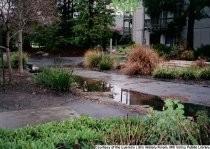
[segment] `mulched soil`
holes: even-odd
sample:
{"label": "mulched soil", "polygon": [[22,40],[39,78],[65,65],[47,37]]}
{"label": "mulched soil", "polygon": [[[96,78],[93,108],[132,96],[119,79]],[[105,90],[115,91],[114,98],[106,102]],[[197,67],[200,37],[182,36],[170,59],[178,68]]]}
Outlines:
{"label": "mulched soil", "polygon": [[[70,103],[74,100],[88,100],[99,104],[103,104],[109,106],[116,106],[116,108],[120,108],[126,109],[133,112],[137,112],[143,114],[144,114],[148,111],[146,109],[138,106],[133,106],[123,105],[113,101],[101,92],[96,93],[92,92],[84,92],[78,87],[73,88],[71,91],[67,92],[59,93],[51,89],[45,87],[41,87],[35,84],[33,78],[34,78],[33,74],[28,73],[24,73],[21,77],[17,72],[18,71],[14,71],[12,83],[2,86],[2,72],[0,69],[0,112],[4,112],[21,110],[30,109],[36,109],[40,108],[53,107],[64,106],[68,103]],[[5,75],[8,76],[8,74]]]}
{"label": "mulched soil", "polygon": [[[41,87],[35,84],[33,80],[33,75],[28,73],[23,73],[25,74],[21,76],[16,72],[14,72],[13,78],[13,82],[10,84],[6,84],[4,88],[4,86],[2,86],[2,81],[0,81],[1,84],[0,89],[0,112],[7,111],[19,110],[28,109],[40,108],[51,107],[61,106],[68,102],[79,98],[74,95],[74,94],[69,91],[69,92],[62,93],[58,93],[52,90],[47,88]],[[2,79],[2,73],[0,69],[0,76]]]}

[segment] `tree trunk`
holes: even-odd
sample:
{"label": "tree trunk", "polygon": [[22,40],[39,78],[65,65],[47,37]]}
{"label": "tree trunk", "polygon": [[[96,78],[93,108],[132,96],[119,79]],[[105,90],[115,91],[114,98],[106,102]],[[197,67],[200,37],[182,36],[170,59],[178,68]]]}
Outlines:
{"label": "tree trunk", "polygon": [[191,8],[189,8],[188,21],[187,37],[187,49],[189,50],[193,50],[194,48],[194,25],[195,21],[194,8],[192,6],[188,6]]}
{"label": "tree trunk", "polygon": [[21,76],[23,73],[23,53],[22,48],[23,44],[22,33],[23,32],[22,27],[22,1],[20,0],[18,2],[19,7],[18,14],[18,18],[19,24],[18,22],[19,27],[18,38],[18,49],[19,53],[18,62],[18,71],[20,74]]}
{"label": "tree trunk", "polygon": [[18,66],[18,71],[22,76],[23,72],[23,56],[22,43],[23,45],[22,38],[22,31],[21,29],[18,33],[18,49],[19,53]]}
{"label": "tree trunk", "polygon": [[9,73],[9,82],[13,81],[12,80],[12,70],[11,61],[10,52],[9,45],[10,41],[9,30],[7,30],[6,33],[6,51],[7,61]]}

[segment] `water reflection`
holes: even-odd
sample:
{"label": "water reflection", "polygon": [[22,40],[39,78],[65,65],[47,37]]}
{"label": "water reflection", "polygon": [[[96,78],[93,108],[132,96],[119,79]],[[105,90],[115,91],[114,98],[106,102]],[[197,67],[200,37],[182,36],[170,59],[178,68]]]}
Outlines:
{"label": "water reflection", "polygon": [[[82,87],[83,91],[90,92],[111,92],[113,100],[117,102],[120,102],[124,104],[131,105],[139,105],[151,107],[155,108],[153,109],[161,111],[163,109],[164,103],[164,99],[163,101],[160,97],[148,94],[146,94],[122,88],[117,85],[113,85],[102,81],[86,78],[78,77],[76,77],[76,80],[81,87]],[[192,103],[182,103],[184,106],[185,114],[188,116],[195,116],[195,114],[199,111],[203,111],[201,110],[207,111],[210,117],[210,107],[201,105],[199,105]]]}
{"label": "water reflection", "polygon": [[108,84],[106,82],[92,79],[85,78],[77,76],[75,78],[76,81],[83,90],[83,91],[88,92],[109,92],[111,90],[111,86]]}
{"label": "water reflection", "polygon": [[123,89],[116,85],[114,85],[111,87],[111,91],[113,95],[113,99],[118,102],[120,102],[129,105],[143,105],[152,107],[157,110],[162,110],[164,103],[162,99],[160,97],[147,94],[141,93],[138,92],[125,89]]}

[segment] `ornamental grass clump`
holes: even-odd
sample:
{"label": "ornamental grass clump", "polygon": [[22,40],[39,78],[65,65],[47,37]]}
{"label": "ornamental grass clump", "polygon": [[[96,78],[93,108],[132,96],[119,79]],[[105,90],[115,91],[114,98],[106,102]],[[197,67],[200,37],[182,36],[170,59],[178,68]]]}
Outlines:
{"label": "ornamental grass clump", "polygon": [[110,54],[105,53],[98,50],[93,49],[95,50],[90,50],[85,53],[85,58],[84,63],[85,67],[92,69],[92,68],[96,68],[102,70],[109,70],[111,69],[113,65],[113,61],[110,55]]}
{"label": "ornamental grass clump", "polygon": [[74,77],[72,73],[73,72],[69,72],[63,69],[44,69],[43,71],[36,76],[35,81],[37,84],[42,85],[48,87],[49,87],[58,91],[68,91],[74,82]]}
{"label": "ornamental grass clump", "polygon": [[103,54],[102,57],[101,61],[99,62],[99,66],[98,64],[100,70],[110,70],[112,67],[113,63],[111,58],[110,55],[106,54]]}
{"label": "ornamental grass clump", "polygon": [[152,73],[152,72],[157,66],[160,61],[159,55],[151,48],[137,47],[134,49],[129,53],[127,63],[126,61],[125,66],[122,70],[123,73],[129,75],[141,74],[142,75],[148,75]]}
{"label": "ornamental grass clump", "polygon": [[102,54],[100,53],[103,53],[97,50],[89,50],[85,53],[84,58],[84,63],[85,67],[90,68],[94,68],[98,67],[98,65],[102,58]]}
{"label": "ornamental grass clump", "polygon": [[153,77],[155,78],[170,79],[176,79],[177,78],[179,74],[179,70],[178,69],[164,68],[160,67],[160,68],[155,69],[152,74]]}
{"label": "ornamental grass clump", "polygon": [[179,77],[184,80],[195,80],[199,79],[199,72],[200,70],[196,68],[192,67],[188,67],[190,68],[183,68],[182,71],[179,72]]}
{"label": "ornamental grass clump", "polygon": [[210,80],[210,68],[203,68],[200,72],[199,77],[201,78],[199,79]]}

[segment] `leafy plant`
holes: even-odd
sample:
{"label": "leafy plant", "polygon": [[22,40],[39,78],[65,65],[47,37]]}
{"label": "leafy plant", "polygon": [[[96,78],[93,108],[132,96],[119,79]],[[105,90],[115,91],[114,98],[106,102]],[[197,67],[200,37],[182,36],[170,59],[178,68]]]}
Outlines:
{"label": "leafy plant", "polygon": [[154,48],[160,56],[165,58],[170,57],[171,47],[169,47],[163,44],[156,44],[151,46],[153,47],[151,48]]}
{"label": "leafy plant", "polygon": [[154,48],[161,57],[168,59],[175,58],[177,57],[179,52],[181,49],[181,47],[177,45],[169,46],[167,46],[163,44],[156,44],[151,47]]}
{"label": "leafy plant", "polygon": [[182,52],[180,56],[180,59],[185,60],[194,60],[194,54],[192,50],[186,50]]}
{"label": "leafy plant", "polygon": [[[13,52],[11,55],[11,63],[13,68],[18,68],[18,62],[19,56],[18,52]],[[25,67],[28,61],[28,57],[27,53],[23,53],[23,66]]]}
{"label": "leafy plant", "polygon": [[130,52],[128,56],[128,60],[125,65],[125,68],[122,69],[123,72],[128,75],[141,74],[148,75],[146,74],[151,74],[152,72],[156,67],[160,61],[160,59],[157,53],[152,49],[151,48],[137,47]]}
{"label": "leafy plant", "polygon": [[149,115],[145,122],[148,126],[148,130],[147,134],[149,135],[147,142],[150,144],[172,144],[170,145],[177,144],[195,144],[193,145],[199,144],[197,136],[199,133],[198,128],[197,130],[196,124],[188,120],[184,115],[184,106],[177,101],[169,99],[165,101],[165,106],[163,111],[159,112],[151,110]]}
{"label": "leafy plant", "polygon": [[69,72],[65,70],[61,69],[44,69],[43,71],[36,76],[35,80],[37,84],[43,85],[54,89],[60,91],[68,91],[69,89],[72,85],[74,81],[74,78],[72,72]]}

